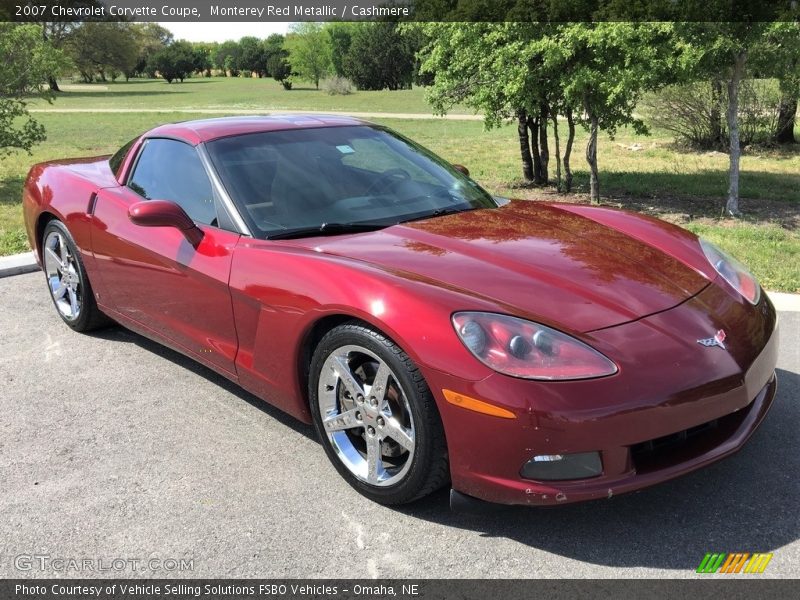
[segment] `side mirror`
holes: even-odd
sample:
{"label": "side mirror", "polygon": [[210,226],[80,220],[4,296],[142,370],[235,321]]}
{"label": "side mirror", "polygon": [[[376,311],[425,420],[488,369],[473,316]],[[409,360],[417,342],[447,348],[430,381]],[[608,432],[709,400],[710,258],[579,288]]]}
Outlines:
{"label": "side mirror", "polygon": [[163,200],[150,200],[135,203],[129,207],[128,214],[130,221],[137,225],[147,227],[173,227],[179,230],[194,248],[200,243],[204,234],[180,206],[174,202]]}
{"label": "side mirror", "polygon": [[466,176],[469,177],[470,175],[468,168],[460,164],[452,164],[452,167]]}

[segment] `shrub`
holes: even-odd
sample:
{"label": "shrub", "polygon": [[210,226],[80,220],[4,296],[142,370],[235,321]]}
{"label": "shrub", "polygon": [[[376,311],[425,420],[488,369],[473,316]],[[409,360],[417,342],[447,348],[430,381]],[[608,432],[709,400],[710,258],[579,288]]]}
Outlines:
{"label": "shrub", "polygon": [[[668,87],[655,94],[649,96],[642,102],[642,109],[647,120],[655,127],[664,129],[673,133],[677,141],[699,149],[727,150],[729,142],[726,117],[727,105],[727,93],[724,82],[711,81]],[[739,100],[739,117],[740,141],[742,146],[769,143],[776,128],[780,98],[777,82],[773,80],[749,79],[742,82]]]}
{"label": "shrub", "polygon": [[327,80],[326,80],[324,85],[325,89],[329,95],[348,95],[352,93],[352,84],[350,80],[344,77],[334,76]]}

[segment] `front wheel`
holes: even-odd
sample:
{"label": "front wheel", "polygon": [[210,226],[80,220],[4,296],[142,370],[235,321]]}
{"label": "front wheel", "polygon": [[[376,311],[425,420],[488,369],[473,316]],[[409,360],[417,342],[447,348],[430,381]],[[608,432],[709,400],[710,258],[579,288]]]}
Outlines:
{"label": "front wheel", "polygon": [[382,504],[404,504],[426,495],[446,484],[449,475],[444,434],[434,399],[418,368],[402,349],[380,333],[357,322],[350,322],[335,328],[323,337],[313,355],[310,372],[309,391],[315,427],[328,456],[341,475],[358,491],[367,497]]}

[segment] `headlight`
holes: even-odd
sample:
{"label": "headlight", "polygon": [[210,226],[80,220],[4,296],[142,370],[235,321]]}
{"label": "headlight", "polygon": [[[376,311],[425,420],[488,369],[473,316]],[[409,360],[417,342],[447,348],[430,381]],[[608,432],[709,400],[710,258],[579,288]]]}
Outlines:
{"label": "headlight", "polygon": [[452,321],[459,338],[475,357],[490,368],[504,374],[527,379],[552,380],[570,380],[600,377],[614,374],[618,370],[615,364],[603,355],[581,341],[544,325],[505,315],[479,312],[460,312],[453,316]]}
{"label": "headlight", "polygon": [[707,240],[700,239],[700,244],[707,259],[719,274],[725,280],[738,292],[754,305],[758,303],[760,298],[760,286],[755,278],[744,265]]}

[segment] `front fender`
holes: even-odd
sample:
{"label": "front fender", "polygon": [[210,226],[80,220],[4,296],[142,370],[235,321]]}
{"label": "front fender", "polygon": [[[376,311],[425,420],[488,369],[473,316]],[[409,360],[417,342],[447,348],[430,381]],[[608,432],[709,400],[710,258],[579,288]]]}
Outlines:
{"label": "front fender", "polygon": [[364,321],[392,339],[422,368],[446,372],[462,379],[476,381],[487,377],[491,372],[471,355],[457,338],[449,319],[455,310],[498,310],[491,303],[393,273],[362,263],[277,243],[247,239],[235,249],[230,284],[239,343],[236,365],[241,384],[254,393],[306,422],[310,421],[302,370],[309,331],[323,319],[334,316],[350,317]]}

